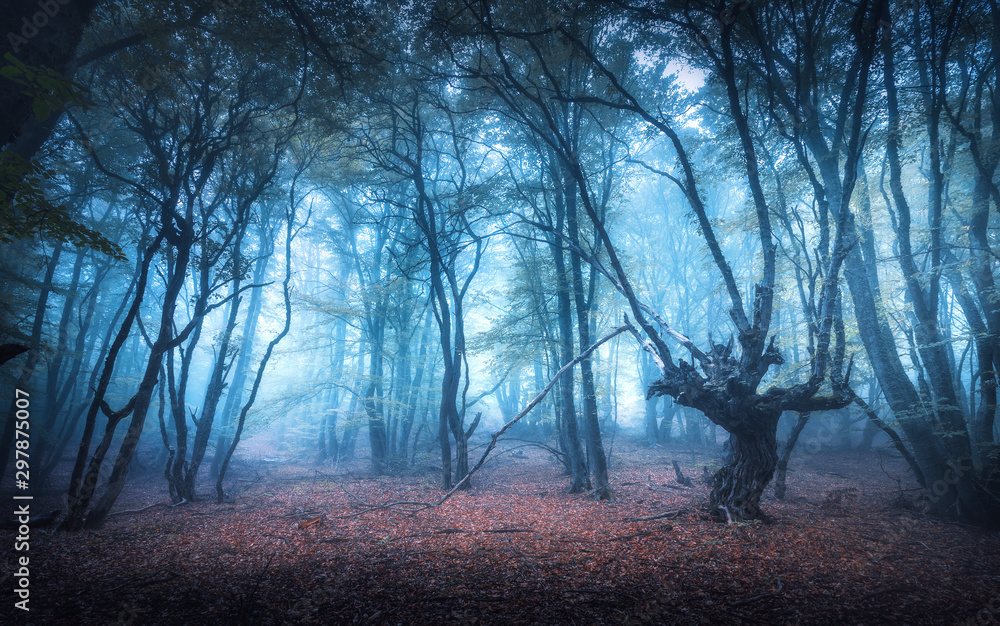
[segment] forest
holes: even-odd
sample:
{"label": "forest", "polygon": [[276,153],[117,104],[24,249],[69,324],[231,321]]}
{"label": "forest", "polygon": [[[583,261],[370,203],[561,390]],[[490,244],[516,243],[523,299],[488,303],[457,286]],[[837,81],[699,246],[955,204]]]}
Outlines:
{"label": "forest", "polygon": [[387,0],[8,0],[0,19],[0,400],[7,409],[0,434],[0,495],[5,613],[17,624],[640,623],[1000,623],[1000,429],[996,423],[1000,333],[1000,170],[1000,6],[992,0]]}

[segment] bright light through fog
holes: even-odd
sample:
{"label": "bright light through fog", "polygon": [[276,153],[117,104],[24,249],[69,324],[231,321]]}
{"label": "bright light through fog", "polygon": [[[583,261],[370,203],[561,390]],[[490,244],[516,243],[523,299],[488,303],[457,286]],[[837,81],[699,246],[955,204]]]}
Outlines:
{"label": "bright light through fog", "polygon": [[685,91],[692,93],[696,92],[704,86],[706,77],[705,71],[692,67],[680,59],[674,59],[667,63],[665,75],[672,76],[678,85]]}
{"label": "bright light through fog", "polygon": [[127,0],[10,0],[3,15],[9,52],[0,58],[0,399],[8,409],[0,443],[0,523],[14,538],[0,554],[12,579],[4,600],[39,624],[997,623],[1000,507],[1000,424],[996,419],[1000,329],[997,160],[1000,2],[617,1]]}

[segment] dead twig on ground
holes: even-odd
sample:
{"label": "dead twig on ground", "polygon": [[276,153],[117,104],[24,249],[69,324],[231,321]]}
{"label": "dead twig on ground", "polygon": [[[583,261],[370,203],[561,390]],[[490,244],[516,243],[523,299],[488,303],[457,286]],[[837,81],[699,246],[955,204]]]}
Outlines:
{"label": "dead twig on ground", "polygon": [[163,502],[159,502],[139,509],[125,510],[112,512],[108,514],[108,517],[119,515],[136,513],[140,513],[158,506],[165,506],[169,507],[175,505],[169,505]]}
{"label": "dead twig on ground", "polygon": [[322,515],[307,521],[299,524],[298,527],[300,530],[308,528],[314,525],[322,524],[324,517]]}
{"label": "dead twig on ground", "polygon": [[667,518],[673,519],[683,512],[683,510],[675,510],[673,511],[668,511],[654,515],[624,519],[625,522],[648,521]]}

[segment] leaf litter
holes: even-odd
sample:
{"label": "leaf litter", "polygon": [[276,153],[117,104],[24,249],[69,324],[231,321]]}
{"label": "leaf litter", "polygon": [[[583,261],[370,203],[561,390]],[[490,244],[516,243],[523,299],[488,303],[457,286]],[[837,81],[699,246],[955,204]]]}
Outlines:
{"label": "leaf litter", "polygon": [[[770,519],[762,523],[718,524],[704,514],[708,488],[701,479],[678,486],[672,463],[676,458],[685,474],[699,477],[712,456],[619,444],[612,467],[614,502],[598,502],[583,494],[568,494],[561,468],[540,451],[490,464],[474,476],[472,490],[459,492],[439,506],[416,512],[371,506],[391,502],[435,502],[441,495],[437,474],[427,471],[391,477],[369,476],[364,459],[333,469],[306,464],[275,465],[223,506],[208,498],[176,507],[146,507],[165,500],[165,486],[155,481],[132,481],[120,500],[119,511],[101,530],[72,534],[33,531],[31,547],[31,624],[149,624],[248,623],[258,624],[723,623],[836,623],[987,624],[1000,622],[1000,541],[997,534],[927,518],[872,457],[844,453],[793,458],[787,499],[778,502],[768,489],[763,503]],[[905,476],[903,462],[882,462],[889,474]],[[13,564],[12,542],[4,542],[4,562]]]}

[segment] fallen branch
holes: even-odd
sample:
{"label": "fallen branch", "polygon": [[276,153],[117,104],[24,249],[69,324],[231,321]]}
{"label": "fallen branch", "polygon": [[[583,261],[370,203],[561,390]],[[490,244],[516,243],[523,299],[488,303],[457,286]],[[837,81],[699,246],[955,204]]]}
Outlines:
{"label": "fallen branch", "polygon": [[669,511],[653,515],[641,517],[629,518],[624,519],[625,522],[648,521],[667,518],[671,519],[680,514],[683,510],[676,510],[672,511]]}
{"label": "fallen branch", "polygon": [[300,530],[308,528],[314,525],[322,523],[324,516],[320,516],[305,522],[299,524],[298,527]]}
{"label": "fallen branch", "polygon": [[159,502],[139,509],[127,510],[118,511],[109,513],[107,517],[124,514],[137,513],[143,512],[158,506],[173,506],[163,502]]}
{"label": "fallen branch", "polygon": [[[377,505],[358,500],[357,506],[364,507],[360,511],[349,514],[334,516],[335,519],[346,519],[356,517],[371,512],[379,510],[390,510],[403,513],[411,514],[439,506],[443,500],[434,503],[430,503],[422,501],[393,501]],[[450,497],[451,492],[445,495]]]}
{"label": "fallen branch", "polygon": [[411,514],[440,506],[449,499],[467,483],[475,472],[481,468],[496,445],[501,436],[535,408],[553,388],[564,373],[571,370],[574,366],[585,359],[600,346],[623,332],[634,330],[629,324],[619,327],[590,346],[573,359],[561,367],[541,392],[520,412],[495,433],[479,461],[467,472],[465,476],[436,502],[394,501],[379,505],[367,505],[362,511],[335,517],[339,519],[352,518],[377,510],[392,510]]}
{"label": "fallen branch", "polygon": [[[513,438],[509,438],[504,441],[520,441],[525,442],[521,445],[506,449],[504,452],[516,451],[520,452],[519,448],[528,447],[538,447],[552,454],[560,462],[562,462],[566,454],[542,442],[532,441],[527,441],[523,439]],[[519,456],[516,452],[509,455],[515,458],[529,458],[525,456]],[[441,471],[439,467],[437,471]]]}

